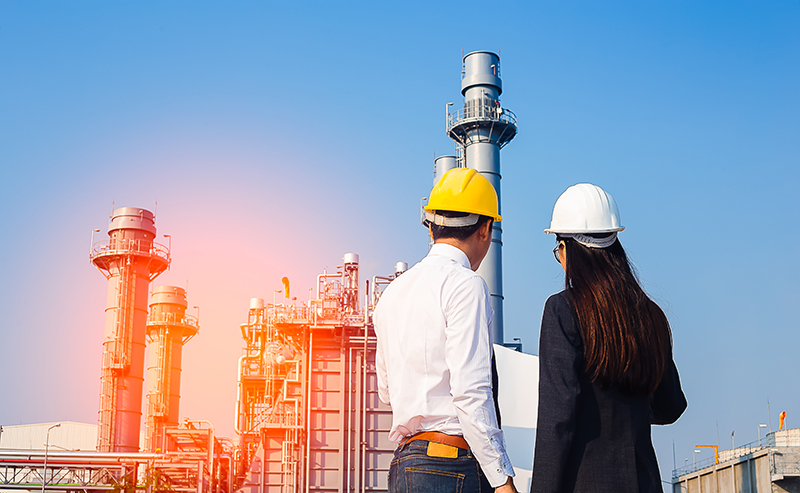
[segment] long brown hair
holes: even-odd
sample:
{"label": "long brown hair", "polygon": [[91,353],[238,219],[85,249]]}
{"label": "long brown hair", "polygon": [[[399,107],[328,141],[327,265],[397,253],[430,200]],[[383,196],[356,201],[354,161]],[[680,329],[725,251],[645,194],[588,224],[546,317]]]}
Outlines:
{"label": "long brown hair", "polygon": [[565,286],[577,315],[584,344],[585,368],[592,380],[605,388],[615,384],[628,393],[639,395],[650,395],[657,387],[671,358],[671,331],[666,317],[661,308],[645,294],[636,277],[625,252],[618,240],[606,248],[588,248],[568,238],[558,238],[564,242],[567,254]]}

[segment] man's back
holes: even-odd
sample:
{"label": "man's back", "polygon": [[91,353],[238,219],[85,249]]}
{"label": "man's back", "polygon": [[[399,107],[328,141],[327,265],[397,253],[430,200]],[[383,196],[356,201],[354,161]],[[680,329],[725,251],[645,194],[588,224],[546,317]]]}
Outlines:
{"label": "man's back", "polygon": [[[478,352],[468,366],[484,377],[490,374],[490,335],[491,313],[484,280],[453,257],[465,255],[450,245],[435,246],[428,256],[393,282],[385,291],[375,312],[375,325],[379,340],[379,352],[384,358],[389,375],[388,388],[381,388],[381,400],[403,404],[393,407],[393,424],[390,438],[395,441],[421,430],[435,430],[447,433],[462,434],[461,427],[454,413],[452,387],[458,388],[460,375],[450,375],[448,359],[459,358],[457,352],[448,350],[448,336],[471,346],[475,345]],[[491,396],[490,380],[483,378],[482,385],[471,392],[483,392]],[[485,336],[485,340],[473,341],[473,327],[476,322],[482,325],[479,336]],[[452,256],[436,254],[449,248]],[[468,324],[458,324],[466,318]],[[453,346],[456,341],[452,339],[449,344]]]}
{"label": "man's back", "polygon": [[469,268],[469,260],[463,252],[454,246],[436,243],[425,259],[403,274],[386,289],[374,313],[375,328],[378,339],[377,365],[380,399],[392,406],[393,416],[390,440],[400,442],[403,438],[425,431],[435,431],[453,435],[463,435],[484,470],[491,468],[487,476],[496,475],[498,481],[513,473],[496,417],[491,384],[491,327],[492,311],[485,282]]}

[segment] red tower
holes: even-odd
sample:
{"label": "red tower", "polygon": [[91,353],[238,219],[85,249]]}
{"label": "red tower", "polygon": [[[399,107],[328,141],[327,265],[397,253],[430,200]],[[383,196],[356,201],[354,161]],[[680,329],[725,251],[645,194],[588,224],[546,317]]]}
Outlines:
{"label": "red tower", "polygon": [[169,427],[177,427],[179,423],[179,411],[181,376],[182,350],[184,344],[199,332],[198,319],[185,313],[187,308],[186,292],[183,288],[172,286],[159,286],[154,288],[150,300],[150,313],[147,324],[147,341],[150,345],[148,372],[148,389],[146,397],[146,405],[145,448],[147,452],[155,452],[159,449],[166,450],[164,442],[164,428]]}
{"label": "red tower", "polygon": [[138,452],[141,421],[142,397],[148,292],[150,282],[168,268],[170,262],[169,249],[155,242],[156,232],[153,213],[143,209],[125,207],[114,210],[108,229],[109,239],[98,242],[92,245],[91,261],[108,279],[107,301],[99,415],[98,452]]}

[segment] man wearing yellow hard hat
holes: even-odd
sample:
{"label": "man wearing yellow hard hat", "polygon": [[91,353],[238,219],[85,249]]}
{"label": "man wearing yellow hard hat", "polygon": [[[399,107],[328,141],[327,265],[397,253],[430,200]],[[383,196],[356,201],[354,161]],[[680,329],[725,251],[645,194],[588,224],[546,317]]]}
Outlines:
{"label": "man wearing yellow hard hat", "polygon": [[473,169],[457,168],[447,172],[432,190],[425,212],[425,221],[434,242],[427,256],[392,282],[382,294],[373,316],[378,345],[376,360],[380,400],[392,407],[392,423],[389,439],[398,443],[389,471],[389,491],[393,493],[440,491],[483,492],[514,492],[512,466],[505,448],[504,436],[499,427],[492,390],[492,311],[488,289],[482,278],[475,273],[490,247],[493,221],[500,221],[497,194],[490,182]]}

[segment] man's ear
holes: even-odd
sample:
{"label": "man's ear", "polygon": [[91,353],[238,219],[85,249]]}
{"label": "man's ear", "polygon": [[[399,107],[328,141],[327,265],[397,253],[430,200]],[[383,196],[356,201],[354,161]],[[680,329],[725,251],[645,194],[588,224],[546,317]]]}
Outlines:
{"label": "man's ear", "polygon": [[489,220],[483,223],[479,229],[481,239],[484,240],[491,236],[492,232],[493,220]]}

